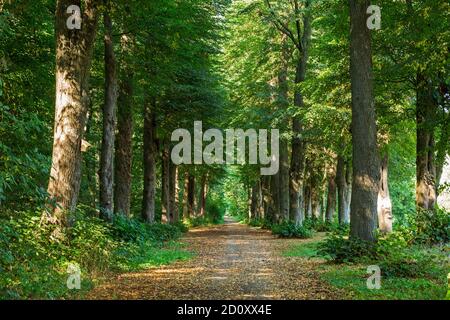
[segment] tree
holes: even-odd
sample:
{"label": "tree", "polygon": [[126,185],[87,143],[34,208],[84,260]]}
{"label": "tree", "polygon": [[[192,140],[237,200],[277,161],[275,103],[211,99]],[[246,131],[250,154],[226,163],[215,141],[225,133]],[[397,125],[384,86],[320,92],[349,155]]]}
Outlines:
{"label": "tree", "polygon": [[377,206],[378,188],[380,176],[377,142],[377,134],[375,108],[373,93],[372,55],[370,31],[366,25],[367,16],[366,11],[370,4],[369,0],[349,0],[351,25],[350,32],[350,64],[352,99],[352,128],[353,150],[353,179],[351,209],[351,236],[360,239],[373,242],[376,238],[377,220]]}
{"label": "tree", "polygon": [[117,82],[116,59],[114,51],[113,34],[112,23],[110,15],[111,7],[110,1],[106,0],[104,15],[104,22],[105,32],[104,41],[105,51],[104,55],[105,69],[105,101],[103,107],[103,135],[100,162],[100,171],[99,175],[100,187],[100,207],[104,218],[108,220],[112,219],[113,207],[113,196],[114,156],[115,132],[117,95]]}
{"label": "tree", "polygon": [[151,110],[151,107],[147,102],[144,117],[144,185],[141,217],[142,215],[143,220],[150,224],[155,222],[156,181],[156,158],[157,154],[156,135],[156,120],[154,115]]}
{"label": "tree", "polygon": [[84,8],[82,15],[82,30],[75,29],[71,30],[67,27],[68,16],[67,11],[68,7],[75,4],[81,7],[81,1],[58,0],[56,4],[56,93],[54,137],[52,161],[48,193],[53,202],[46,219],[50,222],[64,225],[68,224],[66,212],[74,210],[77,204],[81,179],[81,148],[89,102],[89,73],[97,24],[97,17],[99,1],[93,0],[83,0]]}

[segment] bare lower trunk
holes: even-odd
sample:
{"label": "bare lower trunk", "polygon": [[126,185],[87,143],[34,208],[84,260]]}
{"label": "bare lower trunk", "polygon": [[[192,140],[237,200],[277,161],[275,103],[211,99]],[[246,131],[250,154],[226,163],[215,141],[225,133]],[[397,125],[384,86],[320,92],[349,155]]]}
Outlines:
{"label": "bare lower trunk", "polygon": [[366,25],[367,15],[366,11],[370,4],[370,0],[349,0],[351,23],[350,48],[352,99],[352,129],[353,151],[353,180],[351,210],[351,237],[372,242],[376,240],[378,187],[380,177],[377,144],[377,134],[375,108],[375,103],[373,95],[372,55],[370,31]]}
{"label": "bare lower trunk", "polygon": [[392,232],[392,206],[389,192],[388,183],[388,154],[386,153],[381,162],[381,176],[379,189],[378,200],[378,220],[379,228],[380,232],[384,233],[388,233]]}
{"label": "bare lower trunk", "polygon": [[132,164],[133,150],[132,146],[133,124],[132,97],[133,93],[132,80],[132,76],[128,76],[121,84],[121,87],[119,95],[118,114],[118,130],[116,140],[115,169],[115,180],[114,200],[115,204],[114,208],[116,213],[130,216],[131,189],[132,173]]}
{"label": "bare lower trunk", "polygon": [[183,200],[183,219],[188,218],[189,218],[189,210],[188,199],[189,181],[189,173],[186,171],[184,175]]}
{"label": "bare lower trunk", "polygon": [[336,184],[336,172],[334,168],[333,168],[329,171],[328,182],[327,198],[326,207],[326,221],[330,223],[333,221],[333,217],[335,213],[336,209],[336,193],[337,189]]}
{"label": "bare lower trunk", "polygon": [[312,210],[311,191],[311,186],[309,182],[309,180],[307,184],[305,187],[304,196],[305,200],[304,202],[306,217],[309,219],[313,218],[312,217]]}
{"label": "bare lower trunk", "polygon": [[193,174],[189,174],[188,183],[188,217],[193,219],[196,215],[195,186],[195,177]]}
{"label": "bare lower trunk", "polygon": [[67,17],[66,11],[69,6],[75,4],[81,5],[81,1],[63,0],[58,0],[56,6],[56,91],[54,135],[52,161],[48,191],[52,204],[46,217],[49,222],[65,225],[68,223],[66,213],[74,210],[77,204],[81,179],[81,165],[82,161],[81,146],[84,133],[89,102],[89,76],[93,47],[97,24],[97,11],[98,1],[90,0],[84,1],[84,10],[82,14],[83,26],[82,30],[69,30],[66,25]]}
{"label": "bare lower trunk", "polygon": [[162,179],[161,184],[162,188],[161,193],[162,223],[169,223],[172,221],[171,217],[170,206],[170,155],[169,144],[165,141],[163,145],[162,156],[162,173],[161,177]]}
{"label": "bare lower trunk", "polygon": [[265,219],[270,220],[273,214],[273,200],[272,195],[270,191],[271,180],[271,176],[263,176],[262,179],[261,184],[262,194],[262,198],[264,210],[262,214],[262,218]]}
{"label": "bare lower trunk", "polygon": [[275,223],[279,223],[280,221],[280,172],[278,172],[278,173],[272,176],[271,179],[271,192],[273,200],[273,222]]}
{"label": "bare lower trunk", "polygon": [[179,189],[178,180],[178,166],[177,166],[171,162],[170,163],[170,197],[169,202],[170,206],[169,206],[171,214],[172,219],[171,223],[175,223],[179,221],[179,217],[178,196]]}
{"label": "bare lower trunk", "polygon": [[205,217],[206,209],[206,201],[208,189],[208,182],[207,175],[205,174],[202,176],[200,188],[199,205],[199,216],[201,217]]}
{"label": "bare lower trunk", "polygon": [[100,207],[103,218],[111,221],[113,210],[113,190],[114,184],[113,180],[114,170],[114,160],[115,128],[116,118],[117,94],[117,80],[116,61],[113,42],[112,31],[112,22],[109,15],[110,7],[109,1],[107,1],[107,6],[105,10],[104,17],[105,35],[104,39],[105,53],[105,99],[103,107],[103,135],[100,162]]}
{"label": "bare lower trunk", "polygon": [[280,158],[280,174],[279,176],[280,190],[279,194],[280,198],[280,219],[287,221],[289,220],[289,187],[289,165],[288,150],[288,146],[287,141],[281,141]]}
{"label": "bare lower trunk", "polygon": [[156,122],[150,106],[147,103],[144,118],[144,160],[144,186],[142,207],[142,211],[141,215],[144,221],[148,223],[155,223],[155,211],[156,189],[156,159],[157,155],[156,136]]}

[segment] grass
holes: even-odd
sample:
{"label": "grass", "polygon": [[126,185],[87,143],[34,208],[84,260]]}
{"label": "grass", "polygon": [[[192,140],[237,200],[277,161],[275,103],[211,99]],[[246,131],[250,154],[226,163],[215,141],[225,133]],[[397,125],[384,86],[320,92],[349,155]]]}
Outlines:
{"label": "grass", "polygon": [[[95,285],[113,274],[134,271],[156,267],[191,258],[193,254],[187,251],[178,239],[187,228],[182,225],[164,225],[160,224],[148,225],[137,220],[118,216],[110,223],[78,211],[75,224],[65,231],[64,238],[57,240],[51,240],[53,225],[40,225],[40,211],[18,212],[0,215],[0,299],[64,299],[83,298]],[[68,290],[67,281],[74,273],[67,268],[71,264],[79,267],[81,282],[81,290]]]}
{"label": "grass", "polygon": [[193,257],[193,253],[186,250],[184,244],[176,241],[171,241],[160,246],[157,246],[153,244],[144,244],[133,250],[125,248],[117,253],[120,257],[117,266],[117,271],[122,272],[129,272],[158,267],[176,262],[177,261],[186,261]]}
{"label": "grass", "polygon": [[[323,238],[318,237],[310,241],[298,243],[286,249],[282,254],[287,257],[312,258],[322,258],[324,261],[320,268],[321,279],[325,281],[335,288],[342,289],[348,293],[348,298],[358,300],[444,300],[447,293],[447,299],[450,299],[450,292],[447,283],[448,264],[443,263],[436,267],[430,268],[422,275],[415,277],[399,277],[393,276],[385,277],[382,273],[381,284],[381,288],[372,290],[367,288],[367,280],[370,275],[367,271],[368,266],[375,263],[333,264],[325,261],[328,257],[321,256],[318,251],[318,247]],[[419,253],[426,254],[430,249],[416,247],[409,250],[415,250]],[[440,254],[445,262],[445,257]],[[379,264],[384,263],[381,260]]]}

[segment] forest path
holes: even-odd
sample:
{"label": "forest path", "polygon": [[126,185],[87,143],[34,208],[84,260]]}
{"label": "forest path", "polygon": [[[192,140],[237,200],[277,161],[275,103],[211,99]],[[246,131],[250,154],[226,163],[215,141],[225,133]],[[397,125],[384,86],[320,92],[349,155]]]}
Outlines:
{"label": "forest path", "polygon": [[236,299],[240,300],[251,299],[334,299],[343,298],[341,294],[320,280],[317,268],[322,262],[309,259],[283,257],[281,253],[286,248],[295,243],[309,240],[296,240],[276,239],[270,232],[240,224],[227,217],[223,225],[209,227],[195,228],[188,232],[182,240],[187,244],[187,248],[195,252],[196,256],[188,261],[180,261],[170,265],[122,275],[94,289],[89,295],[89,299],[165,299],[182,300],[212,299],[225,300]]}

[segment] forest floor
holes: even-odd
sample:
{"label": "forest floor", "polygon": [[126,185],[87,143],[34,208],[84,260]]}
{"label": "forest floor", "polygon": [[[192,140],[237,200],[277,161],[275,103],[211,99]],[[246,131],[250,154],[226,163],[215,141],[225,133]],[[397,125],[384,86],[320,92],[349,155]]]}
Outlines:
{"label": "forest floor", "polygon": [[137,299],[204,300],[287,299],[345,299],[346,294],[332,287],[320,277],[320,266],[325,262],[318,259],[311,259],[295,257],[287,257],[283,255],[287,248],[300,242],[317,241],[317,239],[303,240],[289,240],[276,238],[270,232],[247,226],[226,218],[223,225],[195,228],[189,231],[182,239],[187,249],[195,253],[195,257],[187,261],[179,261],[169,265],[115,276],[95,288],[86,298],[91,299]]}

